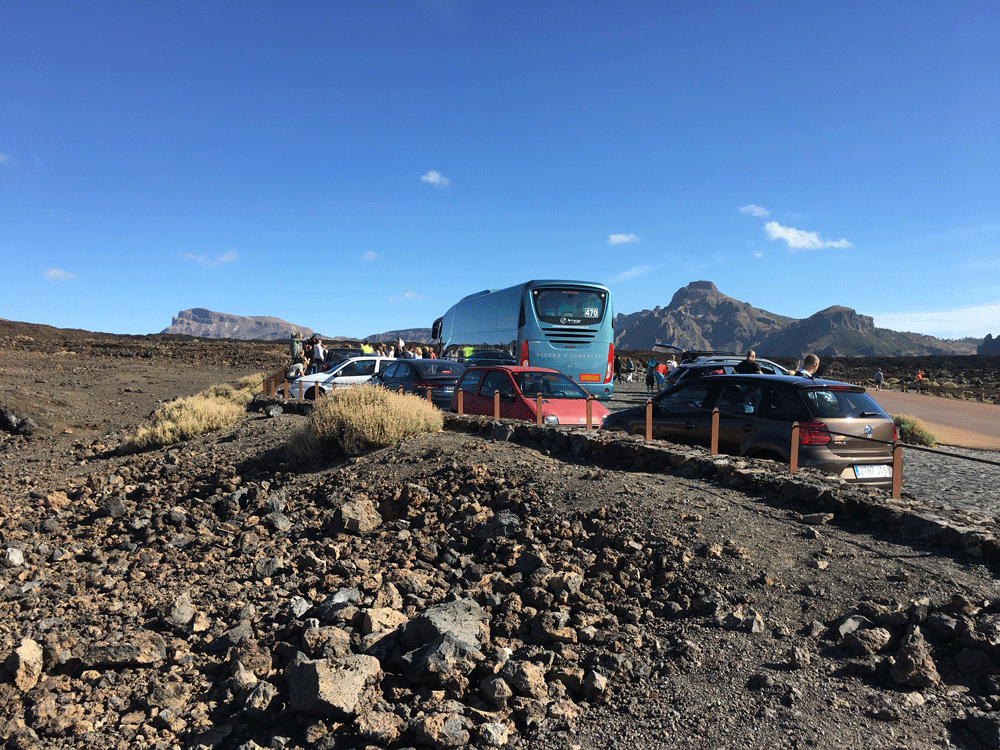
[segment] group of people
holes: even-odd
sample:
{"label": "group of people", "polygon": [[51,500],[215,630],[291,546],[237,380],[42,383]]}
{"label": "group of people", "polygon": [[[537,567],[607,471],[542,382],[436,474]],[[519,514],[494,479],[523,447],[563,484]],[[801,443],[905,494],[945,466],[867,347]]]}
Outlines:
{"label": "group of people", "polygon": [[634,362],[631,357],[627,357],[624,361],[620,356],[616,355],[614,361],[614,380],[617,382],[632,382],[636,367]]}
{"label": "group of people", "polygon": [[646,364],[645,383],[648,393],[657,392],[663,388],[669,374],[676,368],[677,364],[673,356],[669,356],[666,361],[661,363],[651,356]]}
{"label": "group of people", "polygon": [[303,339],[301,332],[293,332],[289,342],[292,364],[286,376],[290,379],[319,371],[325,356],[325,351],[322,341],[315,334],[308,339]]}
{"label": "group of people", "polygon": [[[292,364],[285,375],[289,379],[321,372],[327,357],[327,350],[320,338],[314,335],[307,339],[303,338],[301,332],[293,332],[289,340],[290,353]],[[437,354],[431,346],[407,345],[400,337],[393,345],[378,341],[375,346],[365,339],[358,347],[358,356],[370,355],[391,358],[424,358],[437,359]],[[352,344],[342,344],[342,348],[353,348]]]}

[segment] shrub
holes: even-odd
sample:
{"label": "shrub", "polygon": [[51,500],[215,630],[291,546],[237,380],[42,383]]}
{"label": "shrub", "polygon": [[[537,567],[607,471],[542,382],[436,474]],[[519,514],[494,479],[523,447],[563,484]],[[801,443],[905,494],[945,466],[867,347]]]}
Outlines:
{"label": "shrub", "polygon": [[232,426],[245,411],[246,406],[261,389],[262,375],[256,374],[241,379],[236,387],[229,385],[214,385],[193,396],[173,401],[158,408],[151,417],[152,425],[142,428],[121,446],[124,452],[136,452],[153,449],[190,439],[206,433],[222,430]]}
{"label": "shrub", "polygon": [[936,440],[921,421],[915,417],[907,415],[894,415],[893,419],[898,431],[900,440],[909,444],[932,447],[936,444]]}
{"label": "shrub", "polygon": [[402,395],[369,384],[345,389],[340,389],[320,398],[315,404],[305,428],[293,436],[288,449],[293,457],[305,460],[317,460],[333,456],[355,456],[400,442],[407,437],[421,433],[442,430],[443,419],[439,410],[425,399],[409,394]]}

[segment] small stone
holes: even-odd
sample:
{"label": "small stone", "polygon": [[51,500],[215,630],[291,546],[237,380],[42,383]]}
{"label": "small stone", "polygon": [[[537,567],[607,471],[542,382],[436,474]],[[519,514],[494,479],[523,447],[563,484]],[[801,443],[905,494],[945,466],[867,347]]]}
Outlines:
{"label": "small stone", "polygon": [[18,689],[24,692],[31,690],[38,682],[43,670],[43,651],[40,645],[29,637],[22,641],[20,646],[9,656],[6,663],[7,669],[14,675],[14,682]]}
{"label": "small stone", "polygon": [[903,644],[890,671],[890,675],[897,683],[919,688],[936,686],[940,684],[941,680],[926,643],[918,627],[914,627]]}

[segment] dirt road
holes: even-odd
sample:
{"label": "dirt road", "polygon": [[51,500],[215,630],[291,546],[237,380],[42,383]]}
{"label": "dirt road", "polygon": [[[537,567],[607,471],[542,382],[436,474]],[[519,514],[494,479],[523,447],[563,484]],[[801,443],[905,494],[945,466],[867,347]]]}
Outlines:
{"label": "dirt road", "polygon": [[989,450],[1000,450],[1000,405],[964,401],[921,394],[868,389],[868,393],[891,415],[909,415],[920,419],[940,444],[969,448]]}

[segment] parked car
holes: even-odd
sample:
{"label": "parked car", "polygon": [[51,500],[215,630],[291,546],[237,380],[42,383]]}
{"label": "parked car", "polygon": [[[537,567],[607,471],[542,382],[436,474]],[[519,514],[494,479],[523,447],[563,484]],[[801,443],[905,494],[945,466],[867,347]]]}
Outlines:
{"label": "parked car", "polygon": [[[652,431],[655,437],[681,443],[710,445],[712,409],[719,408],[719,450],[733,455],[789,461],[792,423],[799,422],[799,466],[816,468],[839,475],[848,482],[892,486],[892,444],[898,439],[894,422],[861,387],[839,382],[782,375],[724,375],[687,379],[653,397]],[[645,405],[613,413],[603,421],[602,429],[623,431],[632,434],[645,434]]]}
{"label": "parked car", "polygon": [[330,370],[300,377],[289,383],[289,395],[296,398],[315,399],[318,391],[322,395],[336,388],[349,387],[370,381],[374,375],[379,373],[397,360],[378,356],[359,356],[333,362]]}
{"label": "parked car", "polygon": [[[672,386],[686,379],[701,377],[709,375],[732,374],[736,366],[744,361],[745,357],[737,355],[720,355],[716,354],[700,356],[680,364],[667,374],[664,388]],[[781,365],[770,360],[758,358],[754,360],[761,368],[762,374],[775,375],[788,375],[788,370]]]}
{"label": "parked car", "polygon": [[[553,369],[507,365],[494,365],[483,367],[470,367],[464,374],[452,399],[451,409],[457,410],[458,391],[462,391],[463,413],[494,416],[494,393],[500,393],[500,418],[537,421],[536,397],[542,395],[543,424],[586,425],[586,405],[589,394],[566,375]],[[591,404],[592,423],[596,428],[609,413],[600,402],[593,400]]]}
{"label": "parked car", "polygon": [[396,391],[401,387],[405,393],[411,393],[425,398],[429,388],[432,402],[441,409],[446,410],[450,409],[455,385],[466,369],[466,365],[452,360],[444,359],[406,359],[404,360],[390,360],[391,364],[376,378],[374,382]]}

